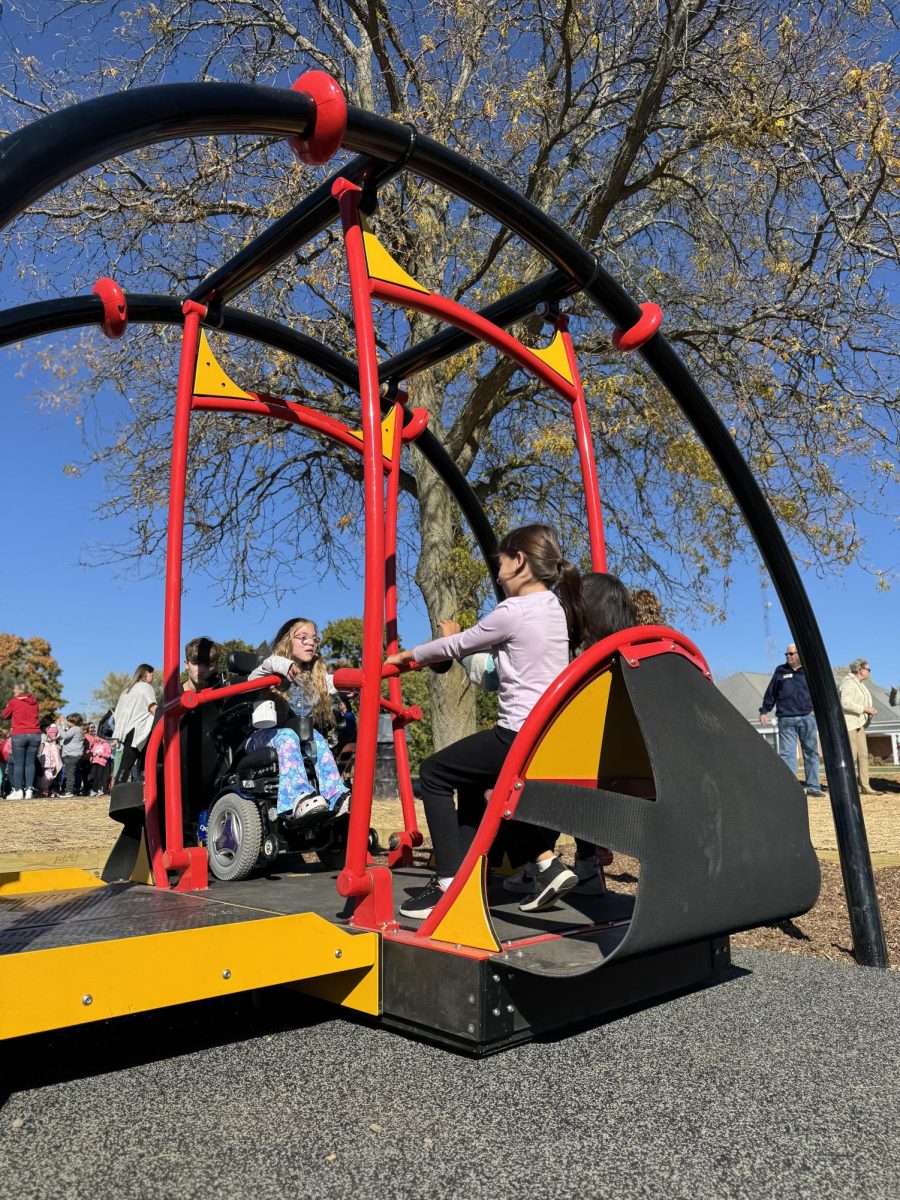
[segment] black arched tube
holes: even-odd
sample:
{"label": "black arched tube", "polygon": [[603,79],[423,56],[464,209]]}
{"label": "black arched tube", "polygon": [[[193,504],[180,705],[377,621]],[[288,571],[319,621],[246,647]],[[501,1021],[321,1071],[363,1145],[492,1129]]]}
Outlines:
{"label": "black arched tube", "polygon": [[[225,305],[218,312],[217,328],[226,333],[245,338],[287,353],[321,371],[337,383],[356,392],[359,386],[358,368],[354,362],[316,340],[267,318]],[[0,347],[45,334],[103,322],[104,312],[100,297],[91,295],[38,302],[0,312]],[[416,440],[416,446],[444,482],[467,521],[488,567],[498,599],[504,599],[497,580],[497,540],[487,516],[477,496],[455,462],[435,434],[426,428]],[[127,294],[128,322],[180,325],[184,322],[181,302],[171,297],[148,294]],[[385,399],[382,403],[385,410],[394,402]]]}
{"label": "black arched tube", "polygon": [[[101,97],[43,119],[0,142],[0,225],[5,224],[31,201],[83,169],[138,146],[181,136],[245,132],[308,136],[312,101],[299,93],[235,84],[177,84]],[[705,394],[661,334],[657,334],[640,351],[696,429],[737,500],[777,590],[809,676],[816,717],[820,722],[856,958],[867,965],[887,966],[887,952],[857,789],[848,767],[849,745],[837,694],[813,612],[787,545],[756,481]],[[637,303],[573,237],[512,188],[453,151],[404,126],[351,107],[343,146],[401,166],[450,190],[486,212],[527,241],[584,290],[619,329],[629,329],[641,317]]]}
{"label": "black arched tube", "polygon": [[205,304],[227,302],[235,297],[291,253],[309,241],[334,221],[338,212],[337,203],[331,193],[332,182],[340,175],[356,183],[364,182],[376,188],[390,179],[402,168],[398,163],[387,164],[367,156],[357,156],[244,247],[231,259],[199,283],[190,294],[189,298]]}
{"label": "black arched tube", "polygon": [[763,493],[719,415],[669,343],[657,335],[642,350],[644,358],[671,391],[730,488],[759,547],[801,653],[822,740],[829,791],[857,960],[867,965],[888,967],[888,957],[847,728],[823,638],[789,547]]}
{"label": "black arched tube", "polygon": [[86,101],[42,118],[0,141],[0,227],[5,225],[33,201],[81,171],[139,147],[182,137],[247,133],[307,137],[313,132],[316,110],[314,101],[305,93],[237,83],[185,83],[132,89]]}

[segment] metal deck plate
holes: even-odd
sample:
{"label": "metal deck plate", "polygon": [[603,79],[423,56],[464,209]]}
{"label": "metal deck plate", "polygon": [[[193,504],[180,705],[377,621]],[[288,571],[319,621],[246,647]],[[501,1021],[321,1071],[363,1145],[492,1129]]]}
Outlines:
{"label": "metal deck plate", "polygon": [[273,915],[267,911],[219,903],[213,898],[167,892],[137,884],[121,883],[99,888],[25,894],[0,900],[0,956],[28,950],[41,950],[261,919]]}

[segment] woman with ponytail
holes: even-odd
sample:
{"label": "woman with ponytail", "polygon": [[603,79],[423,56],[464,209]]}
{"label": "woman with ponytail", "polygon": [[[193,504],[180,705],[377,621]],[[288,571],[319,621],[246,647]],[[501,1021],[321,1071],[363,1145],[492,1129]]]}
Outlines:
{"label": "woman with ponytail", "polygon": [[[579,571],[563,557],[555,530],[544,524],[531,524],[512,531],[500,542],[498,581],[506,597],[492,612],[468,630],[453,633],[388,657],[388,664],[431,663],[450,658],[458,660],[481,651],[492,652],[499,674],[498,724],[491,730],[480,731],[447,747],[420,763],[421,795],[434,850],[436,874],[425,888],[401,905],[400,914],[421,920],[428,916],[455,877],[484,812],[484,792],[495,783],[512,742],[531,710],[583,641],[585,620]],[[543,908],[579,882],[577,877],[548,850],[538,860]],[[459,815],[454,807],[453,792],[457,791]]]}

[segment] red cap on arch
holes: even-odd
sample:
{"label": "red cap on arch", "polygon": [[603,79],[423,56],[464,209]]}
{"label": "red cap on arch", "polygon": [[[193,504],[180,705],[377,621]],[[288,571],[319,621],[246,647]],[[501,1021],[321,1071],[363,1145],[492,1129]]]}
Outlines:
{"label": "red cap on arch", "polygon": [[340,147],[347,121],[347,103],[341,88],[333,77],[321,70],[313,70],[305,73],[292,84],[292,89],[305,93],[313,99],[316,109],[312,135],[306,138],[291,138],[290,143],[293,150],[302,161],[312,164],[326,163]]}

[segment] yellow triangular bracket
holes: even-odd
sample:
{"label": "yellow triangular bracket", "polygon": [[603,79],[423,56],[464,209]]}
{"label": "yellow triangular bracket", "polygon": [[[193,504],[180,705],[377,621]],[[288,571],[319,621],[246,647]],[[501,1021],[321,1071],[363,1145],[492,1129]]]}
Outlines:
{"label": "yellow triangular bracket", "polygon": [[220,396],[232,399],[257,399],[255,395],[240,388],[225,372],[215,357],[209,345],[205,331],[201,330],[200,334],[194,381],[194,394],[205,396]]}
{"label": "yellow triangular bracket", "polygon": [[486,881],[487,859],[483,855],[477,861],[465,882],[462,890],[454,903],[432,934],[434,939],[467,947],[498,952],[501,948],[491,920],[486,895]]}
{"label": "yellow triangular bracket", "polygon": [[574,377],[567,355],[562,333],[558,331],[553,340],[545,349],[532,349],[532,353],[570,384],[574,384]]}
{"label": "yellow triangular bracket", "polygon": [[421,285],[402,268],[383,246],[377,237],[369,231],[363,230],[363,239],[369,278],[402,286],[423,294],[429,294],[429,290]]}
{"label": "yellow triangular bracket", "polygon": [[[395,429],[398,409],[395,405],[383,420],[381,425],[382,433],[382,439],[383,457],[388,460],[392,459],[394,444]],[[350,430],[352,436],[363,442],[363,432],[358,430]]]}

